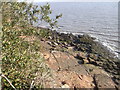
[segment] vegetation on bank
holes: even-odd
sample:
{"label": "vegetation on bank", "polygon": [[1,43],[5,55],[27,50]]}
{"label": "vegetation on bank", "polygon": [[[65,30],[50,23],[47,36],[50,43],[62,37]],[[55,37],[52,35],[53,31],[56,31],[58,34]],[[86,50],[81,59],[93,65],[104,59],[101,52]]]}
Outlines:
{"label": "vegetation on bank", "polygon": [[[48,3],[45,5],[39,7],[39,6],[31,4],[30,2],[30,4],[23,2],[3,2],[1,3],[2,13],[2,25],[3,25],[2,29],[3,33],[2,40],[2,74],[8,78],[15,88],[23,89],[30,88],[31,84],[33,84],[34,81],[36,77],[38,70],[39,72],[39,76],[40,74],[42,78],[43,73],[48,72],[49,72],[49,70],[44,63],[44,59],[41,55],[41,51],[40,53],[41,47],[39,41],[32,41],[34,42],[25,41],[24,38],[20,38],[20,37],[25,36],[32,36],[45,37],[49,34],[43,29],[40,29],[33,27],[33,23],[40,21],[48,22],[47,23],[51,26],[49,27],[53,28],[57,26],[57,20],[63,15],[59,15],[57,16],[53,19],[51,19],[49,15],[52,13],[50,6]],[[11,86],[5,78],[2,78],[2,87],[4,90],[11,89],[13,88]],[[37,86],[34,82],[34,85],[32,86],[37,87],[43,87],[42,84],[42,80]]]}

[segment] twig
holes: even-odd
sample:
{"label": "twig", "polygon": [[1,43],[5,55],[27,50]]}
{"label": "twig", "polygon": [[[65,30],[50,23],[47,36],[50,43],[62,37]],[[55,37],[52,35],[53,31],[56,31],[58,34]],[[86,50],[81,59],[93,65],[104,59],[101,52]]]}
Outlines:
{"label": "twig", "polygon": [[16,89],[12,84],[10,81],[5,75],[1,74],[1,77],[5,78],[9,83],[12,87],[13,88],[15,89],[13,90],[17,90]]}
{"label": "twig", "polygon": [[30,89],[28,90],[30,90],[34,87],[33,86],[34,81],[33,80],[30,86]]}

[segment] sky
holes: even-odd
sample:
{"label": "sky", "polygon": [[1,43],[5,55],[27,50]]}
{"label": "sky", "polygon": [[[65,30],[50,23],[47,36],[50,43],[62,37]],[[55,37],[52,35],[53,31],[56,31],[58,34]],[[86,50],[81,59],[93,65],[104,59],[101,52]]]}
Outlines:
{"label": "sky", "polygon": [[21,1],[34,2],[119,2],[120,0],[19,0],[17,1]]}

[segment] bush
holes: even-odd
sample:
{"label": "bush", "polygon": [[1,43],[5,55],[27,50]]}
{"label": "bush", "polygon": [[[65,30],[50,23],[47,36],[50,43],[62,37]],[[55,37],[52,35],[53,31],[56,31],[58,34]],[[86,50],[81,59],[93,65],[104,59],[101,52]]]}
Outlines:
{"label": "bush", "polygon": [[[28,4],[24,2],[19,3],[17,2],[2,2],[2,15],[3,17],[2,22],[3,26],[2,31],[3,31],[2,42],[2,72],[12,83],[16,88],[23,89],[29,88],[32,81],[35,80],[36,74],[39,70],[40,73],[47,72],[49,71],[45,64],[43,64],[41,67],[41,63],[44,63],[44,59],[45,58],[42,58],[40,50],[41,49],[40,44],[39,42],[35,41],[32,43],[21,38],[20,37],[20,36],[25,35],[30,35],[28,36],[35,35],[39,35],[44,37],[47,35],[45,31],[39,31],[38,33],[37,29],[32,26],[34,22],[36,22],[40,19],[35,15],[37,14],[41,16],[40,20],[43,21],[47,22],[51,27],[52,29],[55,25],[56,27],[57,19],[62,16],[60,15],[56,16],[56,18],[55,19],[51,19],[49,16],[52,12],[49,4],[43,5],[45,6],[40,6],[40,9],[38,9],[38,6],[30,4]],[[6,79],[3,78],[2,81],[2,88],[6,90],[7,89],[12,89],[12,88],[6,80]],[[41,87],[42,83],[41,85],[39,85],[37,86]],[[37,87],[36,85],[35,87]]]}

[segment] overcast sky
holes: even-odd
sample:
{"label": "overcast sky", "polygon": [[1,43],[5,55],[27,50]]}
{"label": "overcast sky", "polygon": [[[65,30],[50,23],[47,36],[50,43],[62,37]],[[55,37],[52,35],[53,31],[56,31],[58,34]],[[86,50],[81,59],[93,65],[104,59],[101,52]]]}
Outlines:
{"label": "overcast sky", "polygon": [[35,2],[119,2],[120,0],[19,0],[17,1],[22,1]]}

